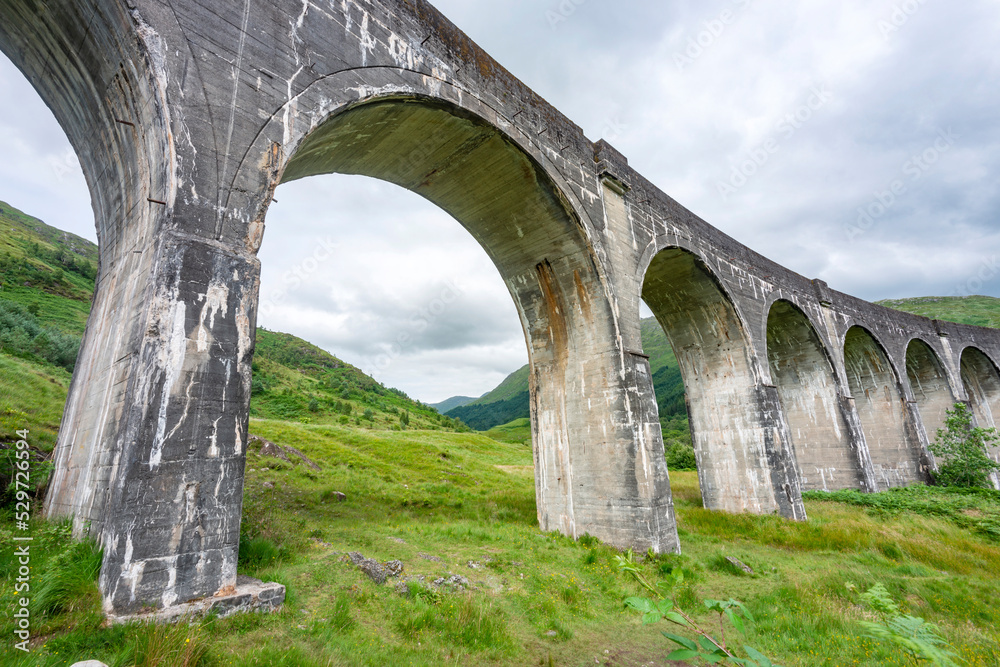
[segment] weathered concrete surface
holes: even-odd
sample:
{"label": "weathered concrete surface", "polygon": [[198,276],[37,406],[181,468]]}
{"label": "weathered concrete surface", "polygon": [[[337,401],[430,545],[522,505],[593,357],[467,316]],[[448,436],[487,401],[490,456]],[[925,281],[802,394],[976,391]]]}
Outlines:
{"label": "weathered concrete surface", "polygon": [[843,389],[838,387],[831,360],[805,314],[786,301],[778,301],[771,307],[767,324],[767,350],[772,380],[777,387],[791,436],[801,487],[805,490],[826,490],[846,488],[864,488],[865,462],[858,454],[858,448],[852,446],[851,433],[844,414]]}
{"label": "weathered concrete surface", "polygon": [[[951,389],[947,374],[938,357],[931,347],[921,339],[912,339],[906,349],[906,370],[910,388],[920,412],[922,435],[926,442],[932,442],[936,437],[937,432],[945,426],[946,414],[957,401]],[[932,462],[934,456],[928,452]]]}
{"label": "weathered concrete surface", "polygon": [[845,362],[850,388],[863,428],[874,471],[878,490],[905,485],[926,478],[927,469],[921,465],[919,448],[913,444],[919,442],[910,420],[912,415],[899,388],[899,382],[893,367],[884,351],[874,337],[860,326],[854,326],[847,332],[844,345]]}
{"label": "weathered concrete surface", "polygon": [[973,403],[982,422],[998,410],[996,361],[1000,358],[999,332],[904,315],[851,298],[776,265],[706,224],[636,173],[611,145],[596,142],[507,72],[423,0],[241,0],[6,0],[0,7],[0,46],[35,85],[76,147],[93,196],[101,256],[97,292],[63,421],[48,502],[49,516],[74,515],[76,533],[97,536],[106,550],[100,585],[108,613],[129,614],[146,605],[170,608],[235,586],[259,268],[256,258],[273,189],[282,181],[325,173],[355,173],[385,179],[422,194],[452,214],[484,247],[508,286],[522,322],[529,351],[538,514],[541,528],[662,552],[679,548],[648,361],[641,351],[639,304],[644,297],[673,342],[685,379],[706,507],[804,517],[800,488],[851,486],[869,490],[925,478],[928,428],[939,420],[942,375],[928,376],[925,354],[910,353],[917,390],[907,369],[909,343],[920,338],[938,359],[952,397]]}
{"label": "weathered concrete surface", "polygon": [[122,624],[135,622],[146,623],[168,623],[199,618],[212,614],[222,619],[234,614],[253,612],[268,613],[279,610],[284,602],[286,593],[285,586],[274,583],[265,583],[258,580],[240,575],[237,579],[236,584],[231,590],[224,590],[212,597],[199,599],[159,609],[151,609],[136,614],[112,615],[108,619],[114,624]]}
{"label": "weathered concrete surface", "polygon": [[[974,347],[968,347],[962,352],[960,370],[962,381],[972,407],[976,423],[980,426],[997,428],[1000,424],[997,419],[1000,414],[1000,374],[992,361],[981,350]],[[989,454],[995,461],[1000,462],[1000,446],[990,447]],[[1000,475],[993,473],[994,485],[1000,490]]]}

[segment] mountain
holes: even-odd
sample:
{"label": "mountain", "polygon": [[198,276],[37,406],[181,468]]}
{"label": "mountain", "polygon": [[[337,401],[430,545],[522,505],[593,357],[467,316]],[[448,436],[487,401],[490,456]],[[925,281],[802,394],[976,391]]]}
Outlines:
{"label": "mountain", "polygon": [[428,404],[428,406],[433,408],[443,414],[454,408],[463,406],[476,400],[478,400],[474,397],[459,396],[455,396],[438,403]]}
{"label": "mountain", "polygon": [[[513,421],[530,417],[528,378],[530,368],[526,365],[510,375],[496,388],[482,397],[465,405],[443,411],[449,416],[457,418],[475,429],[486,431]],[[641,321],[641,330],[644,352],[650,356],[650,365],[662,423],[666,424],[678,417],[686,417],[683,384],[677,362],[667,338],[655,318],[646,318]]]}
{"label": "mountain", "polygon": [[529,397],[529,367],[525,365],[510,375],[497,387],[480,398],[467,404],[447,411],[446,415],[460,420],[476,430],[485,431],[497,426],[519,419],[530,417]]}
{"label": "mountain", "polygon": [[935,319],[970,325],[1000,328],[1000,299],[993,297],[976,295],[964,297],[921,297],[878,301],[877,303],[886,307]]}

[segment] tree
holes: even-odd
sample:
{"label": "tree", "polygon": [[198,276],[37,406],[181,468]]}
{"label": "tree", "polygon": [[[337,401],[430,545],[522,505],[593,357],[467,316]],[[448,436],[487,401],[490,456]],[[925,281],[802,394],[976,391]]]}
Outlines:
{"label": "tree", "polygon": [[1000,469],[1000,465],[988,456],[988,448],[992,446],[1000,439],[995,428],[972,427],[972,414],[966,404],[958,402],[952,410],[948,410],[944,429],[938,429],[935,441],[930,446],[931,452],[939,458],[938,469],[934,474],[935,483],[946,486],[975,487],[990,487],[990,474]]}

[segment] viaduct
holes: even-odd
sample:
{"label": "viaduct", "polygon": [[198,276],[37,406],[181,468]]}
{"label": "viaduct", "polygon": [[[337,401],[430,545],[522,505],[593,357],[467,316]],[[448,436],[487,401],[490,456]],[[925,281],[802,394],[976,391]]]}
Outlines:
{"label": "viaduct", "polygon": [[629,167],[626,158],[605,142],[592,143],[577,126],[516,79],[424,0],[0,0],[0,46],[45,99],[76,149],[91,191],[101,254],[97,289],[61,427],[46,509],[48,517],[74,517],[75,535],[98,538],[105,554],[99,582],[107,614],[120,616],[235,591],[261,245],[268,205],[277,184],[324,173],[361,174],[395,183],[432,201],[457,219],[490,255],[516,304],[529,349],[536,490],[539,526],[575,537],[587,532],[615,545],[670,552],[680,547],[649,367],[640,339],[640,298],[645,300],[668,335],[683,372],[705,507],[732,512],[769,513],[804,520],[802,490],[852,488],[870,492],[925,480],[934,464],[927,445],[953,402],[968,401],[981,425],[1000,420],[1000,331],[935,321],[874,306],[774,264],[695,216]]}

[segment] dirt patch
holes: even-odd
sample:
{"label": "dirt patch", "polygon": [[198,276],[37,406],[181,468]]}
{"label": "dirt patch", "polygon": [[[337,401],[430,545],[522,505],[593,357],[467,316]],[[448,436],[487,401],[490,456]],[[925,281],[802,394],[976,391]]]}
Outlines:
{"label": "dirt patch", "polygon": [[515,475],[530,476],[534,476],[534,467],[530,465],[526,466],[500,465],[496,465],[495,467],[500,470],[509,474]]}

